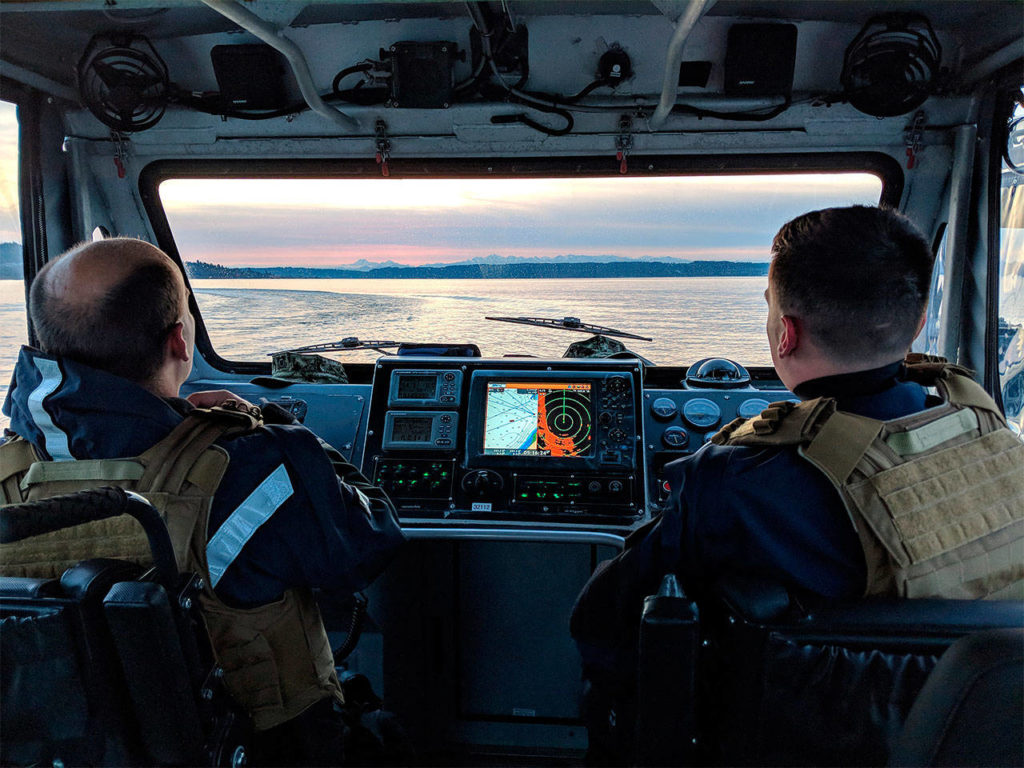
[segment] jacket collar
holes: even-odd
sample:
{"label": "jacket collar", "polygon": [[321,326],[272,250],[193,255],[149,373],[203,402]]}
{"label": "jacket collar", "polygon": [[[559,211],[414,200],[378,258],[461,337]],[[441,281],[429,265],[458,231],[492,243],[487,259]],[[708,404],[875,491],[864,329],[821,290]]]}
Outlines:
{"label": "jacket collar", "polygon": [[46,354],[36,349],[26,346],[21,349],[3,411],[11,420],[11,430],[31,442],[42,456],[54,460],[93,458],[103,459],[138,455],[167,434],[183,418],[171,405],[142,387],[125,379],[71,360]]}

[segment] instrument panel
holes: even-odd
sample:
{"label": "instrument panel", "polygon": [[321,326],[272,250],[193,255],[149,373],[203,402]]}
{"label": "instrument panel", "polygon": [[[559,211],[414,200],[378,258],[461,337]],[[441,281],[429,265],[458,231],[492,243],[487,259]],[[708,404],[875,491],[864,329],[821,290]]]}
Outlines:
{"label": "instrument panel", "polygon": [[761,382],[755,388],[743,368],[732,363],[746,379],[717,380],[690,376],[676,389],[644,389],[642,371],[635,361],[591,359],[539,360],[388,356],[376,362],[362,461],[363,472],[388,492],[405,521],[522,521],[630,526],[658,510],[670,491],[662,476],[666,464],[695,452],[732,419],[755,417],[771,403],[794,397],[775,382]]}
{"label": "instrument panel", "polygon": [[649,477],[648,501],[653,511],[667,498],[670,490],[662,478],[664,465],[696,452],[723,426],[738,417],[746,419],[757,416],[773,402],[795,399],[788,391],[780,388],[769,390],[746,387],[736,389],[695,388],[675,390],[647,390],[644,395],[646,412],[645,443],[645,461]]}
{"label": "instrument panel", "polygon": [[381,358],[376,365],[363,456],[363,472],[390,494],[403,519],[537,520],[628,525],[645,513],[646,506],[641,369],[635,361],[561,359],[552,361],[467,358],[395,357]]}

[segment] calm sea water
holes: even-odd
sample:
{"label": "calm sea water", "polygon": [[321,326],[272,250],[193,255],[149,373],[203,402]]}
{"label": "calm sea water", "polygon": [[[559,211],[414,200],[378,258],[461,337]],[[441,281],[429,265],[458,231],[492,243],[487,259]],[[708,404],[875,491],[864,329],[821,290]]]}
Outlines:
{"label": "calm sea water", "polygon": [[[713,278],[537,280],[194,280],[193,288],[215,349],[226,359],[266,360],[271,351],[354,336],[369,341],[476,343],[485,356],[524,355],[560,357],[570,343],[588,337],[584,334],[484,320],[485,316],[579,317],[583,321],[653,338],[651,342],[623,340],[629,348],[658,364],[685,364],[707,356],[726,356],[745,364],[771,364],[764,334],[764,277],[725,277]],[[26,341],[23,285],[18,281],[0,281],[0,402],[6,393],[18,347]],[[339,360],[373,361],[378,353],[365,351],[335,355]]]}

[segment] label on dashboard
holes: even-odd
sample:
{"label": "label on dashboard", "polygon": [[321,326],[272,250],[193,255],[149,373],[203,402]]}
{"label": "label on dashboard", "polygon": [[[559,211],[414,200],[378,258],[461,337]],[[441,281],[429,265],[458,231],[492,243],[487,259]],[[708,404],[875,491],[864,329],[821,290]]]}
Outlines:
{"label": "label on dashboard", "polygon": [[492,503],[488,502],[473,502],[471,507],[471,511],[476,512],[492,512]]}

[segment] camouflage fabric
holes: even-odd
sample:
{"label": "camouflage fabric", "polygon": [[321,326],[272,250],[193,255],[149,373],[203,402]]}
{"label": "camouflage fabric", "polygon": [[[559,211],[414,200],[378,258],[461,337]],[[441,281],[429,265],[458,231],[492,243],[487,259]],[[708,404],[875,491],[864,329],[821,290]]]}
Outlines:
{"label": "camouflage fabric", "polygon": [[582,341],[571,344],[563,355],[564,358],[635,358],[645,365],[652,366],[652,362],[646,358],[634,352],[617,340],[601,335],[595,335]]}
{"label": "camouflage fabric", "polygon": [[564,358],[605,358],[620,352],[628,351],[624,344],[615,339],[599,335],[594,335],[582,341],[572,343],[563,355]]}
{"label": "camouflage fabric", "polygon": [[342,364],[336,361],[314,354],[304,354],[293,352],[277,352],[272,357],[272,376],[279,379],[315,383],[324,383],[347,384],[349,380]]}

